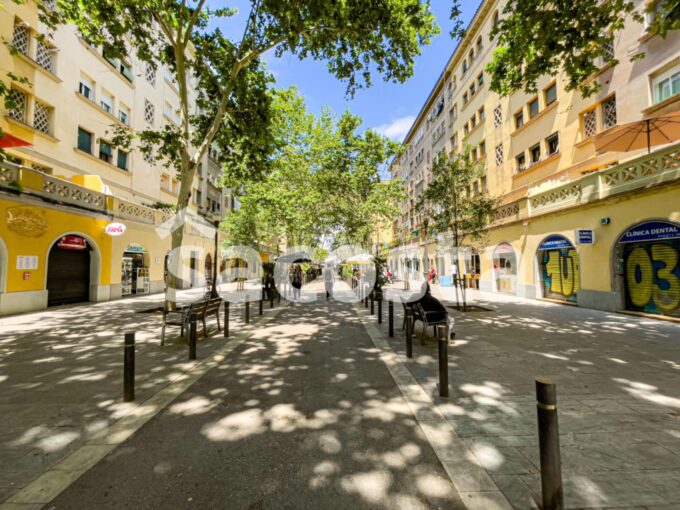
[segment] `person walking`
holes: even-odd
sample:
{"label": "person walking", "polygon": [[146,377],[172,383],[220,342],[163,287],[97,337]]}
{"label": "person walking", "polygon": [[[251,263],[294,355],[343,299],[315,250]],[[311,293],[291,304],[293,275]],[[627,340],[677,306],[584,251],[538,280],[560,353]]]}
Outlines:
{"label": "person walking", "polygon": [[457,277],[457,267],[455,263],[455,262],[451,264],[450,271],[451,272],[453,285],[456,287],[458,286]]}
{"label": "person walking", "polygon": [[428,279],[431,284],[434,284],[436,281],[437,274],[434,266],[431,266],[428,276]]}
{"label": "person walking", "polygon": [[300,290],[302,286],[302,282],[303,276],[302,270],[299,264],[295,264],[293,268],[292,280],[293,294],[293,299],[296,301],[300,299]]}
{"label": "person walking", "polygon": [[330,299],[333,295],[333,290],[334,278],[333,267],[329,266],[324,269],[324,279],[326,294],[326,300]]}

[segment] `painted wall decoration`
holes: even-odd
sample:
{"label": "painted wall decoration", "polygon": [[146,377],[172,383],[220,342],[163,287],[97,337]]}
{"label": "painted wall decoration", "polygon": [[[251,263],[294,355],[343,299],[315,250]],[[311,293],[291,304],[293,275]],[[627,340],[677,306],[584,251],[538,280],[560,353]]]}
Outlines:
{"label": "painted wall decoration", "polygon": [[576,302],[577,294],[580,287],[580,279],[579,256],[570,241],[561,236],[555,235],[546,238],[539,246],[539,251],[538,255],[541,274],[541,281],[543,293],[543,297],[565,301]]}
{"label": "painted wall decoration", "polygon": [[44,235],[48,228],[48,224],[45,211],[36,207],[26,206],[9,207],[6,212],[6,216],[7,226],[9,230],[23,237],[38,238]]}
{"label": "painted wall decoration", "polygon": [[653,221],[633,227],[623,234],[619,242],[622,247],[623,271],[626,298],[626,309],[648,313],[668,315],[680,317],[680,227],[669,222]]}

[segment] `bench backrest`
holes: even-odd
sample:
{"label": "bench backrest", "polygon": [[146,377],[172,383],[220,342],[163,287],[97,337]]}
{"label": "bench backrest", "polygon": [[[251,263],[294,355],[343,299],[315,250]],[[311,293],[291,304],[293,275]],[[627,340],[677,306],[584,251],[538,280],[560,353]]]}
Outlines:
{"label": "bench backrest", "polygon": [[213,298],[209,300],[205,303],[204,314],[209,315],[215,314],[219,310],[222,300],[221,298],[217,297],[218,298]]}

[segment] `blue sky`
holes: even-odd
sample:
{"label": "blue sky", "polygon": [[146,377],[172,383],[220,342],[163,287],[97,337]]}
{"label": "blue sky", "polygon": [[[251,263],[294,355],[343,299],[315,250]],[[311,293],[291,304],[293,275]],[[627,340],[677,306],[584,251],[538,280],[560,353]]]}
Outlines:
{"label": "blue sky", "polygon": [[[265,56],[269,69],[274,75],[280,87],[297,86],[305,99],[309,110],[317,114],[324,105],[329,105],[333,111],[339,114],[347,108],[364,119],[365,127],[374,128],[399,142],[406,133],[456,45],[449,35],[452,23],[449,19],[452,2],[448,0],[431,0],[431,6],[441,28],[440,34],[433,39],[431,45],[423,47],[421,56],[416,60],[414,76],[404,84],[386,83],[378,75],[374,75],[373,86],[369,89],[360,89],[352,100],[345,97],[346,85],[328,73],[325,62],[309,60],[301,61],[287,54],[278,59],[269,54]],[[225,22],[223,28],[229,35],[242,32],[249,2],[241,0],[234,2],[241,7],[239,14]],[[478,0],[461,0],[462,20],[466,25],[479,5]]]}

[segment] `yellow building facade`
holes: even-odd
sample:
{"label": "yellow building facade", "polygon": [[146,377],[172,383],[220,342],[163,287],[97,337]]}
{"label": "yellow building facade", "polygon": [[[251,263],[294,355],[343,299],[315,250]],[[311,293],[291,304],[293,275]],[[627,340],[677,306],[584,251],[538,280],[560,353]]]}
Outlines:
{"label": "yellow building facade", "polygon": [[[8,160],[0,165],[0,315],[42,309],[54,305],[86,301],[102,301],[164,290],[166,259],[172,243],[164,225],[173,219],[169,205],[176,203],[179,184],[174,170],[145,160],[141,153],[114,146],[109,140],[114,126],[126,126],[132,129],[155,128],[178,121],[179,95],[172,74],[161,65],[156,70],[132,56],[124,60],[108,58],[100,49],[89,46],[71,26],[63,26],[50,35],[39,19],[35,0],[22,3],[8,2],[0,3],[0,36],[14,46],[0,45],[0,79],[10,86],[13,105],[8,110],[0,106],[0,127],[5,136],[0,141]],[[192,215],[186,225],[181,276],[183,287],[201,286],[212,273],[215,246],[213,224],[233,208],[234,198],[218,184],[222,173],[214,147],[205,155],[194,181],[190,208]]]}
{"label": "yellow building facade", "polygon": [[[393,228],[402,244],[391,251],[390,264],[398,271],[422,274],[433,265],[440,275],[452,275],[451,262],[458,256],[465,283],[488,291],[508,293],[523,297],[551,299],[611,311],[620,310],[680,317],[680,146],[671,144],[628,152],[597,151],[597,141],[623,124],[680,111],[680,34],[671,32],[666,39],[646,33],[646,23],[629,22],[617,37],[593,79],[602,86],[599,92],[586,99],[574,91],[566,91],[563,76],[543,77],[537,84],[537,94],[516,93],[504,98],[488,90],[489,78],[485,70],[496,46],[489,34],[504,10],[504,1],[483,1],[462,41],[454,51],[405,140],[408,150],[391,165],[392,176],[405,180],[410,196]],[[484,165],[485,174],[473,187],[486,190],[500,202],[484,242],[455,251],[445,242],[446,232],[430,237],[426,249],[422,229],[424,219],[413,206],[431,179],[431,162],[439,152],[455,153],[467,145]],[[643,13],[645,4],[641,0],[637,7]],[[631,61],[640,52],[645,58]],[[615,57],[619,65],[608,64]]]}

